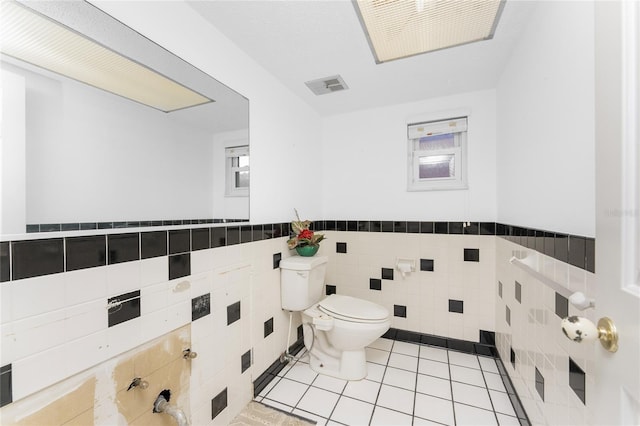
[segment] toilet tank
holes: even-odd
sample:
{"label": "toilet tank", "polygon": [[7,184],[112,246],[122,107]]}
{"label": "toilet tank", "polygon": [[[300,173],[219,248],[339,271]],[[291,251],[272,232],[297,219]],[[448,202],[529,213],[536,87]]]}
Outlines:
{"label": "toilet tank", "polygon": [[281,279],[281,301],[282,309],[292,311],[303,311],[321,300],[326,268],[328,258],[325,256],[313,256],[309,257],[297,256],[292,256],[280,261]]}

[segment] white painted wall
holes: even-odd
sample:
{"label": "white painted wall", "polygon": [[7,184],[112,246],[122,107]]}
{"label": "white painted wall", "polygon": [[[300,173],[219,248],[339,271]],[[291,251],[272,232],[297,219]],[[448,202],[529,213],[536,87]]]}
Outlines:
{"label": "white painted wall", "polygon": [[264,223],[287,221],[293,218],[293,208],[297,207],[306,218],[315,219],[321,217],[321,197],[312,196],[321,190],[322,172],[319,167],[302,167],[313,172],[300,177],[300,164],[309,164],[317,156],[320,139],[320,117],[308,106],[290,92],[269,73],[183,2],[127,2],[95,1],[93,3],[114,17],[248,98],[250,103],[251,184],[250,207],[251,222]]}
{"label": "white painted wall", "polygon": [[[213,148],[212,135],[193,126],[181,123],[164,113],[67,79],[54,78],[4,63],[3,67],[11,70],[24,78],[26,94],[25,122],[26,128],[26,222],[32,224],[76,222],[212,218],[213,178],[211,163]],[[24,232],[24,227],[13,233]]]}
{"label": "white painted wall", "polygon": [[[323,168],[323,203],[324,217],[328,219],[347,218],[351,219],[477,221],[496,221],[496,126],[495,91],[487,90],[361,111],[329,117],[323,120],[322,160]],[[468,176],[469,188],[465,190],[407,192],[407,124],[430,119],[444,111],[458,112],[465,109],[469,114],[468,147]]]}
{"label": "white painted wall", "polygon": [[497,87],[498,142],[497,147],[497,175],[498,221],[503,223],[588,236],[595,236],[594,101],[594,15],[592,2],[554,2],[537,2],[536,9],[508,63]]}

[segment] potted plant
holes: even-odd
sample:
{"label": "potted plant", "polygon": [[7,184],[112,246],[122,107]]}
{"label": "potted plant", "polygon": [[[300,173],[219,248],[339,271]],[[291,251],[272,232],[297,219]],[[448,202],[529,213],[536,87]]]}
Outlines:
{"label": "potted plant", "polygon": [[294,234],[287,242],[288,248],[291,249],[295,249],[300,256],[312,256],[316,254],[319,248],[319,244],[325,237],[324,235],[315,232],[309,229],[312,222],[308,220],[300,220],[297,210],[294,210],[296,214],[297,220],[291,222],[291,227]]}

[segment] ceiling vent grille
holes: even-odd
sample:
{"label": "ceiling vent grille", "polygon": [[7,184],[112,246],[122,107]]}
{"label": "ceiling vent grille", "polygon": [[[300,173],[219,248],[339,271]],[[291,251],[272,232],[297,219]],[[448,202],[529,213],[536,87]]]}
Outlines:
{"label": "ceiling vent grille", "polygon": [[348,87],[340,75],[332,76],[305,82],[305,83],[314,94],[319,95],[340,91],[348,89]]}

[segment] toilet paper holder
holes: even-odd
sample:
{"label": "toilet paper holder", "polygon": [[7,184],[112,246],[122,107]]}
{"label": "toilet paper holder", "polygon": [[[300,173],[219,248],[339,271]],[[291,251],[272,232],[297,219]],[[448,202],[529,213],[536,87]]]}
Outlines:
{"label": "toilet paper holder", "polygon": [[397,258],[396,261],[396,269],[402,274],[403,278],[409,273],[415,271],[415,267],[416,263],[415,259],[403,258]]}

